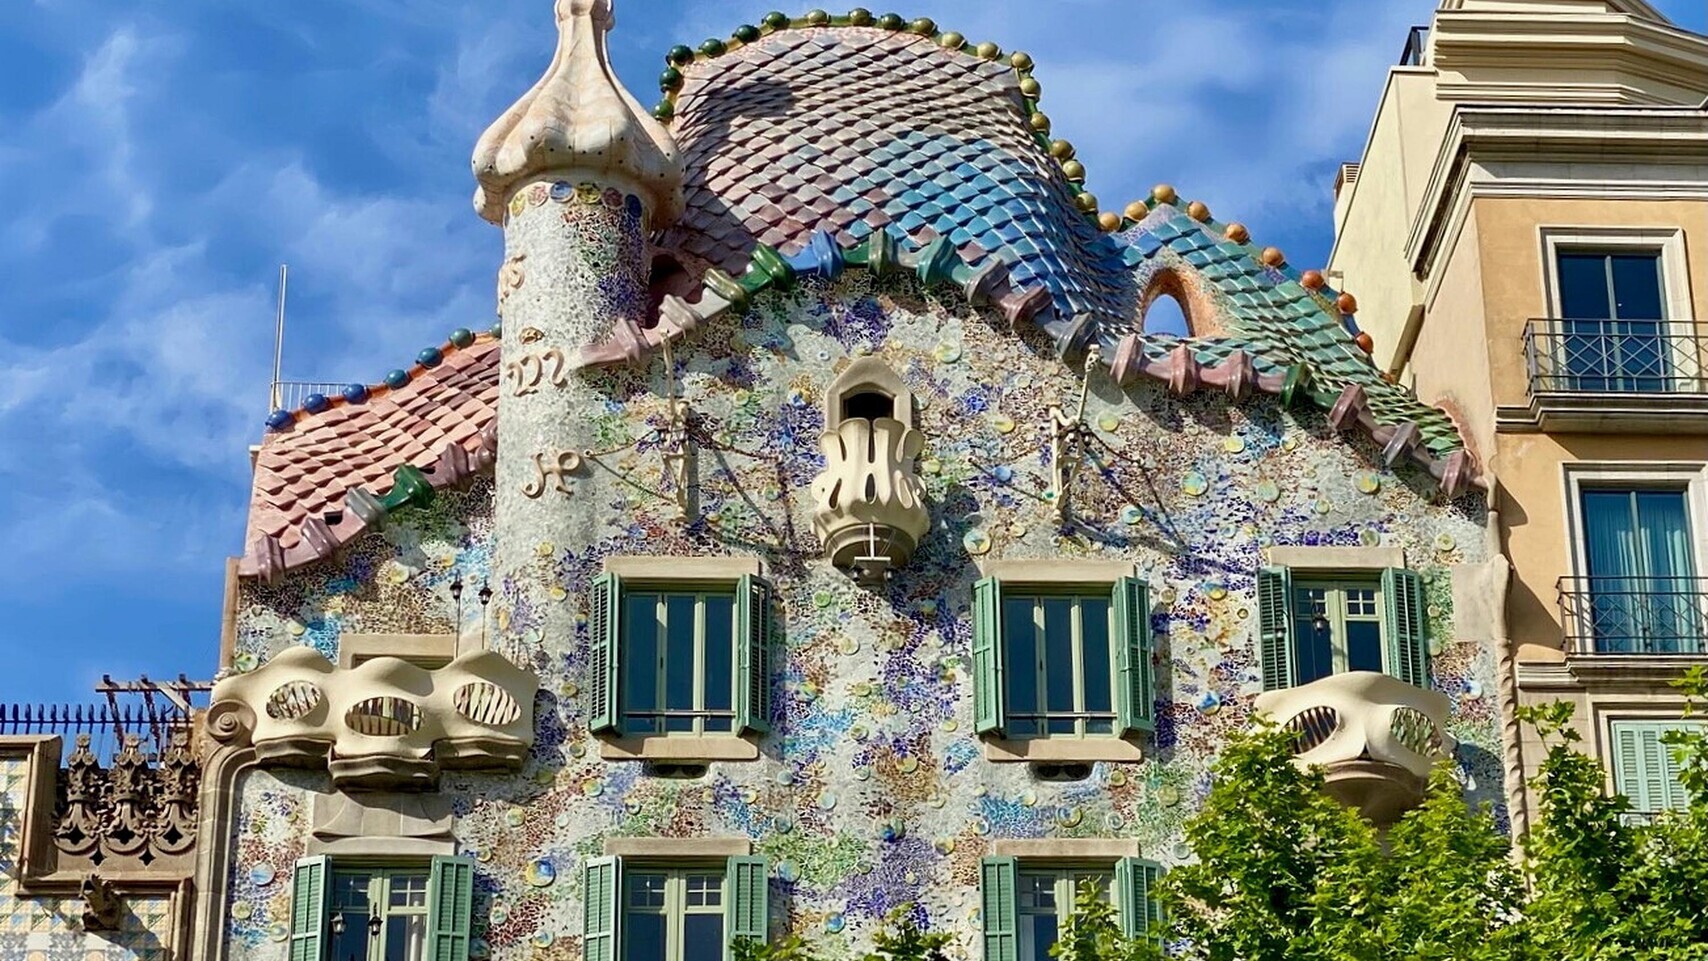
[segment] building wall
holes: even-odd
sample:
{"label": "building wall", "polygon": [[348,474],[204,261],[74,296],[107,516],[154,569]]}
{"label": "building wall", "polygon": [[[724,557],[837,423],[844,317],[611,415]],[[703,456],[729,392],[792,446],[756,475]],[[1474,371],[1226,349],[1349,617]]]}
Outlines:
{"label": "building wall", "polygon": [[[1481,495],[1437,505],[1425,477],[1385,471],[1372,444],[1263,397],[1236,405],[1218,393],[1175,399],[1151,383],[1123,390],[1094,373],[1087,411],[1103,466],[1086,465],[1072,486],[1071,523],[1059,531],[1048,519],[1049,406],[1074,407],[1082,383],[1037,337],[1017,337],[952,294],[923,295],[911,280],[878,281],[857,270],[832,287],[815,282],[760,297],[746,317],[725,319],[678,348],[680,388],[709,438],[698,457],[700,500],[684,525],[663,490],[662,454],[648,438],[665,414],[660,367],[587,372],[607,400],[588,414],[609,446],[577,479],[564,507],[598,517],[597,543],[537,545],[555,602],[584,607],[584,587],[608,556],[758,554],[779,591],[786,642],[773,676],[774,727],[755,762],[715,762],[702,780],[650,778],[638,762],[605,762],[587,728],[588,636],[540,637],[510,654],[542,675],[537,747],[517,776],[446,776],[441,789],[455,798],[456,838],[478,861],[476,929],[494,958],[579,957],[581,862],[615,836],[746,838],[773,862],[772,913],[780,925],[823,938],[830,958],[858,955],[882,915],[903,905],[958,936],[954,956],[976,956],[977,863],[1003,838],[1124,838],[1166,865],[1187,858],[1181,824],[1202,803],[1219,743],[1247,723],[1260,682],[1254,639],[1254,578],[1270,545],[1397,546],[1427,578],[1436,685],[1453,701],[1451,728],[1472,799],[1504,808],[1494,657],[1485,632],[1456,629],[1450,568],[1486,560]],[[1159,724],[1141,763],[1097,763],[1088,781],[1037,781],[1026,765],[987,762],[972,726],[969,597],[982,559],[1128,559],[1151,584],[1159,658]],[[470,583],[463,604],[490,569],[491,488],[477,487],[421,513],[404,512],[386,532],[272,589],[247,584],[238,610],[236,670],[249,669],[290,644],[310,643],[331,656],[344,633],[448,630],[453,571]],[[883,358],[917,395],[933,531],[884,591],[864,591],[820,559],[810,520],[824,394],[839,368],[860,354]],[[307,798],[326,786],[313,776],[261,771],[242,781],[229,931],[239,959],[276,958],[283,883],[302,847]]]}
{"label": "building wall", "polygon": [[1420,400],[1452,411],[1471,451],[1491,470],[1496,450],[1494,412],[1488,387],[1490,374],[1489,339],[1485,309],[1485,265],[1479,254],[1480,224],[1474,215],[1467,218],[1457,243],[1441,265],[1441,283],[1431,285],[1430,297],[1425,304],[1425,318],[1409,362],[1410,381]]}

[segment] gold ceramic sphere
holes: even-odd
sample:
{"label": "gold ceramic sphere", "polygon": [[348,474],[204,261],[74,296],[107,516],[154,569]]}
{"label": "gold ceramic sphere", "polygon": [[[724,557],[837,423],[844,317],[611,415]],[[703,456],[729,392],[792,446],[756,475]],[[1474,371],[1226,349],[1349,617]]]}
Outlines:
{"label": "gold ceramic sphere", "polygon": [[1084,166],[1079,160],[1068,160],[1062,164],[1062,169],[1068,180],[1075,182],[1083,182],[1086,177],[1086,171]]}
{"label": "gold ceramic sphere", "polygon": [[871,12],[865,8],[856,8],[849,13],[849,22],[855,26],[870,26],[875,22],[875,18]]}
{"label": "gold ceramic sphere", "polygon": [[1048,134],[1051,128],[1051,122],[1047,115],[1041,112],[1035,112],[1031,115],[1030,124],[1033,129],[1039,133]]}
{"label": "gold ceramic sphere", "polygon": [[1041,98],[1041,85],[1035,78],[1028,76],[1021,81],[1019,86],[1023,96],[1035,100]]}
{"label": "gold ceramic sphere", "polygon": [[1082,192],[1076,196],[1076,204],[1081,211],[1087,213],[1095,213],[1098,209],[1098,202],[1096,196],[1088,192]]}
{"label": "gold ceramic sphere", "polygon": [[822,26],[830,23],[831,17],[827,10],[820,9],[813,9],[806,14],[805,19],[808,24],[814,26]]}
{"label": "gold ceramic sphere", "polygon": [[1023,71],[1031,69],[1034,64],[1033,59],[1026,53],[1022,51],[1014,51],[1010,57],[1010,63],[1015,69]]}
{"label": "gold ceramic sphere", "polygon": [[1187,212],[1189,217],[1196,221],[1203,223],[1208,222],[1211,218],[1211,213],[1207,205],[1200,201],[1193,201],[1188,205]]}
{"label": "gold ceramic sphere", "polygon": [[1098,218],[1099,227],[1105,232],[1114,232],[1120,228],[1122,221],[1121,216],[1111,211],[1107,211],[1100,214]]}
{"label": "gold ceramic sphere", "polygon": [[974,50],[975,54],[982,59],[987,60],[994,60],[1000,56],[1001,51],[999,45],[993,42],[987,41],[977,45]]}
{"label": "gold ceramic sphere", "polygon": [[1154,201],[1159,204],[1174,204],[1178,199],[1178,194],[1173,186],[1166,184],[1159,184],[1153,188],[1151,196]]}
{"label": "gold ceramic sphere", "polygon": [[1338,309],[1344,314],[1356,314],[1358,307],[1358,303],[1356,299],[1352,294],[1343,292],[1338,297],[1336,303]]}
{"label": "gold ceramic sphere", "polygon": [[1325,286],[1326,280],[1323,273],[1318,270],[1312,269],[1304,272],[1301,277],[1301,285],[1310,290],[1318,290]]}
{"label": "gold ceramic sphere", "polygon": [[958,32],[950,31],[941,35],[939,42],[942,47],[952,50],[959,50],[965,45],[966,41],[965,36]]}
{"label": "gold ceramic sphere", "polygon": [[1285,255],[1279,248],[1271,246],[1264,249],[1261,254],[1261,262],[1265,265],[1274,268],[1278,268],[1285,263]]}
{"label": "gold ceramic sphere", "polygon": [[1249,242],[1250,236],[1248,228],[1241,223],[1235,222],[1227,225],[1224,234],[1227,239],[1235,243],[1242,244]]}
{"label": "gold ceramic sphere", "polygon": [[1149,208],[1145,201],[1141,200],[1135,200],[1125,208],[1124,214],[1127,219],[1137,222],[1142,220],[1149,214]]}
{"label": "gold ceramic sphere", "polygon": [[1057,139],[1050,144],[1050,154],[1059,161],[1066,161],[1074,158],[1076,151],[1069,141]]}

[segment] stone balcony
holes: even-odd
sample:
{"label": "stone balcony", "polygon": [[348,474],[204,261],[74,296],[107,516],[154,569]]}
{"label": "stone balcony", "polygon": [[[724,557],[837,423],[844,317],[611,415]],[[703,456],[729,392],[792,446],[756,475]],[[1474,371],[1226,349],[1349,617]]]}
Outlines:
{"label": "stone balcony", "polygon": [[825,555],[838,568],[851,571],[862,583],[881,583],[887,570],[905,565],[931,526],[922,484],[916,472],[916,460],[924,445],[923,434],[899,420],[883,417],[874,419],[848,418],[822,436],[821,444],[827,467],[812,483],[814,528],[824,546]]}
{"label": "stone balcony", "polygon": [[1355,808],[1377,825],[1389,825],[1421,801],[1433,765],[1452,752],[1456,744],[1445,729],[1450,703],[1445,695],[1413,686],[1387,675],[1368,671],[1334,675],[1302,686],[1260,694],[1255,707],[1298,735],[1296,760],[1324,769],[1328,791],[1341,802]]}
{"label": "stone balcony", "polygon": [[262,764],[327,768],[336,787],[347,789],[419,789],[435,787],[441,769],[519,769],[533,742],[537,677],[490,650],[466,654],[433,671],[393,657],[379,657],[350,668],[338,668],[310,647],[289,649],[255,671],[225,679],[214,688],[208,719],[209,733],[226,744],[249,744]]}

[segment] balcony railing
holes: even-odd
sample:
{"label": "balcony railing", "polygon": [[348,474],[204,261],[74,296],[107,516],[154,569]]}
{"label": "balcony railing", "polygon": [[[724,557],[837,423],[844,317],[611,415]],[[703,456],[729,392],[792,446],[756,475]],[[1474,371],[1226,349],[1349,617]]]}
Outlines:
{"label": "balcony railing", "polygon": [[330,398],[339,396],[347,384],[341,383],[294,381],[276,381],[271,385],[270,398],[270,410],[295,410],[301,408],[308,397],[317,394]]}
{"label": "balcony railing", "polygon": [[1552,318],[1530,320],[1525,331],[1525,351],[1530,393],[1665,394],[1708,394],[1708,378],[1704,377],[1702,338],[1695,325],[1651,320],[1588,320]]}
{"label": "balcony railing", "polygon": [[1708,580],[1687,578],[1622,577],[1569,577],[1560,579],[1557,592],[1568,645],[1577,653],[1612,655],[1697,655],[1708,653]]}
{"label": "balcony railing", "polygon": [[1405,46],[1400,57],[1399,65],[1405,67],[1423,66],[1425,62],[1428,42],[1431,29],[1427,24],[1410,28]]}

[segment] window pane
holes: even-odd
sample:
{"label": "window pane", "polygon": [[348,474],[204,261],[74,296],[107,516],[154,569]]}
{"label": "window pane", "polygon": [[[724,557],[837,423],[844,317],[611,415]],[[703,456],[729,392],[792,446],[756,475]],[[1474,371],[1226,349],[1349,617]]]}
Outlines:
{"label": "window pane", "polygon": [[1607,271],[1605,256],[1597,253],[1561,252],[1557,262],[1562,317],[1577,319],[1604,320],[1614,317],[1607,282]]}
{"label": "window pane", "polygon": [[1381,626],[1379,621],[1349,620],[1346,626],[1348,666],[1348,671],[1368,671],[1381,673],[1384,669],[1381,638]]}
{"label": "window pane", "polygon": [[1056,908],[1055,897],[1056,878],[1054,874],[1022,874],[1018,880],[1018,905],[1021,912],[1038,911],[1053,914]]}
{"label": "window pane", "polygon": [[713,874],[711,875],[690,875],[685,879],[686,905],[691,908],[709,907],[714,908],[722,906],[723,875]]}
{"label": "window pane", "polygon": [[395,908],[421,908],[427,905],[426,897],[428,878],[422,874],[396,874],[389,879],[389,906]]}
{"label": "window pane", "polygon": [[623,605],[623,639],[622,648],[625,710],[629,717],[625,722],[625,727],[640,734],[659,731],[656,719],[649,716],[635,717],[658,709],[658,676],[660,668],[657,615],[658,595],[646,593],[625,593]]}
{"label": "window pane", "polygon": [[[1046,698],[1046,710],[1051,713],[1073,713],[1076,708],[1073,650],[1072,599],[1063,597],[1044,598],[1044,630]],[[1075,724],[1072,718],[1050,720],[1047,727],[1050,733],[1075,733]]]}
{"label": "window pane", "polygon": [[[694,638],[696,626],[696,598],[692,595],[666,595],[665,708],[674,711],[694,710],[695,676]],[[667,718],[666,731],[692,731],[692,717]]]}
{"label": "window pane", "polygon": [[724,949],[723,916],[721,912],[690,914],[684,918],[683,931],[683,961],[722,961]]}
{"label": "window pane", "polygon": [[1084,710],[1091,713],[1113,713],[1112,657],[1109,628],[1109,602],[1101,598],[1089,597],[1081,600]]}
{"label": "window pane", "polygon": [[422,961],[425,949],[425,914],[388,917],[386,925],[385,961]]}
{"label": "window pane", "polygon": [[339,913],[335,916],[343,920],[343,933],[329,937],[330,947],[329,958],[333,961],[367,961],[369,936],[368,925],[369,917],[367,911],[348,911]]}
{"label": "window pane", "polygon": [[[1040,710],[1037,687],[1037,678],[1039,654],[1036,643],[1034,623],[1034,598],[1008,596],[1003,601],[1004,661],[1007,691],[1007,708],[1011,715],[1037,714]],[[1010,734],[1024,736],[1040,733],[1041,727],[1029,718],[1021,717],[1009,720]]]}
{"label": "window pane", "polygon": [[1328,593],[1326,589],[1303,587],[1295,589],[1295,626],[1297,657],[1297,684],[1302,685],[1330,676],[1333,672],[1333,625],[1328,607]]}
{"label": "window pane", "polygon": [[1655,252],[1615,254],[1611,256],[1616,316],[1621,320],[1660,320],[1664,318],[1663,298],[1661,288],[1660,255]]}
{"label": "window pane", "polygon": [[705,598],[705,669],[704,708],[709,711],[728,711],[733,709],[733,664],[734,598],[728,595],[712,595]]}
{"label": "window pane", "polygon": [[661,913],[631,911],[624,915],[621,944],[624,961],[666,961],[665,954],[667,918]]}
{"label": "window pane", "polygon": [[1017,919],[1018,927],[1018,961],[1051,961],[1049,950],[1057,940],[1057,920],[1055,914],[1023,914]]}
{"label": "window pane", "polygon": [[349,909],[366,913],[369,901],[368,893],[373,875],[366,873],[339,873],[334,875],[331,907],[335,910]]}

